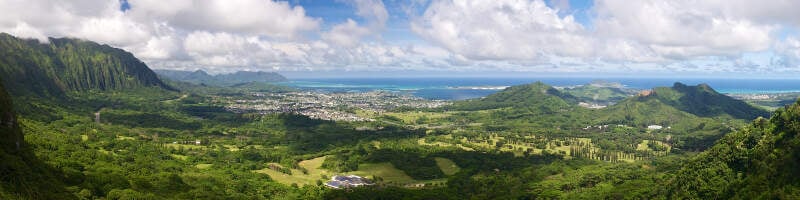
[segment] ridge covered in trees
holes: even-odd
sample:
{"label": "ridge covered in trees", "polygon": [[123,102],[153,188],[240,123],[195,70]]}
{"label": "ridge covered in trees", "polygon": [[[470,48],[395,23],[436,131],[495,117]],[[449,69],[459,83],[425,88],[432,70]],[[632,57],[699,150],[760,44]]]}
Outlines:
{"label": "ridge covered in trees", "polygon": [[37,40],[17,38],[6,33],[0,33],[0,74],[3,78],[3,82],[11,94],[18,95],[63,96],[65,92],[76,91],[128,89],[143,87],[158,87],[166,89],[172,89],[160,80],[155,73],[142,62],[130,53],[123,50],[89,41],[65,38],[49,38],[48,43],[41,43]]}

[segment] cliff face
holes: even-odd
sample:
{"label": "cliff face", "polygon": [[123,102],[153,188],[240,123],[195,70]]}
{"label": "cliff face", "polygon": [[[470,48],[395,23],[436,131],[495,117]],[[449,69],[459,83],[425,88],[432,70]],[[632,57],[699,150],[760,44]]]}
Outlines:
{"label": "cliff face", "polygon": [[0,148],[4,152],[10,154],[15,154],[23,149],[24,141],[23,136],[16,119],[16,115],[12,108],[12,104],[11,99],[8,95],[4,88],[0,85]]}
{"label": "cliff face", "polygon": [[43,96],[59,96],[68,91],[103,90],[108,90],[155,86],[167,89],[171,89],[162,82],[153,71],[130,53],[123,50],[92,42],[75,39],[59,39],[51,38],[49,44],[42,44],[35,40],[20,39],[4,33],[0,33],[0,76],[11,94],[33,94]]}
{"label": "cliff face", "polygon": [[12,107],[12,102],[10,97],[2,85],[0,83],[0,162],[0,195],[0,199],[76,199],[73,195],[67,192],[62,183],[57,177],[58,171],[53,169],[43,162],[39,160],[25,142],[22,131],[18,123],[15,112]]}

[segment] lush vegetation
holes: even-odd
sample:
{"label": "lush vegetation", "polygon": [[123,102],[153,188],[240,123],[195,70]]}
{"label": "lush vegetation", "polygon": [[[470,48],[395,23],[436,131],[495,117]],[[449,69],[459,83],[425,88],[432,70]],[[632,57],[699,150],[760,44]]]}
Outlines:
{"label": "lush vegetation", "polygon": [[[760,118],[751,123],[746,120],[769,114],[717,93],[706,85],[655,88],[651,93],[627,98],[616,104],[602,109],[590,109],[576,105],[587,97],[580,92],[567,92],[539,83],[512,87],[486,98],[462,101],[441,109],[407,109],[379,113],[355,112],[377,120],[362,122],[342,122],[319,120],[293,114],[234,113],[227,111],[220,97],[240,97],[249,91],[284,92],[292,89],[252,82],[226,87],[167,81],[168,86],[150,80],[149,70],[115,71],[140,65],[115,63],[131,55],[85,41],[58,40],[46,45],[4,36],[2,42],[18,51],[3,51],[2,75],[4,79],[24,73],[42,82],[16,78],[9,95],[0,86],[0,158],[0,199],[678,199],[736,198],[745,199],[776,198],[790,199],[800,197],[797,154],[800,113],[800,103],[776,111],[770,119]],[[376,185],[343,190],[330,189],[322,185],[331,175],[356,174],[373,180]],[[72,77],[70,70],[83,70],[81,77]],[[87,65],[68,64],[72,58]],[[20,68],[18,63],[27,63],[36,67]],[[100,78],[111,74],[126,78]]]}
{"label": "lush vegetation", "polygon": [[672,180],[670,189],[672,198],[726,198],[749,199],[791,199],[800,196],[800,164],[799,154],[800,144],[800,101],[791,105],[777,110],[771,119],[758,118],[748,126],[739,131],[727,135],[718,141],[716,145],[694,158],[676,173],[676,177]]}
{"label": "lush vegetation", "polygon": [[145,64],[128,52],[105,45],[101,45],[93,42],[74,39],[62,39],[50,38],[49,44],[43,44],[35,40],[29,40],[19,39],[5,33],[0,33],[0,72],[3,76],[3,82],[12,93],[19,94],[55,96],[63,96],[64,92],[71,91],[84,91],[96,89],[103,90],[135,88],[153,86],[169,89]]}

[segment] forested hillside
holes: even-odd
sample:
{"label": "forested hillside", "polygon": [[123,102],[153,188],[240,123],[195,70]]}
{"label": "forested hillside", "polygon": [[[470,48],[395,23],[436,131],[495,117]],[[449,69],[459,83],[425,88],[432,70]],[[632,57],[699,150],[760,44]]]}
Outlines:
{"label": "forested hillside", "polygon": [[770,119],[758,118],[749,125],[736,132],[727,135],[721,139],[712,147],[693,159],[677,172],[675,177],[670,184],[670,197],[681,199],[687,198],[708,199],[793,199],[800,196],[800,154],[800,101],[776,111]]}
{"label": "forested hillside", "polygon": [[573,96],[562,92],[552,87],[541,82],[534,83],[509,87],[501,91],[483,98],[468,100],[455,103],[450,109],[459,110],[481,110],[508,107],[520,108],[529,107],[535,107],[543,109],[553,110],[562,109],[577,104],[577,99]]}
{"label": "forested hillside", "polygon": [[642,95],[636,100],[644,101],[651,99],[656,99],[661,102],[669,105],[686,112],[702,117],[731,117],[740,119],[751,120],[761,116],[767,116],[770,114],[766,110],[760,109],[741,101],[717,92],[706,84],[700,84],[696,86],[690,86],[680,83],[676,83],[671,87],[660,87],[654,88],[648,95]]}
{"label": "forested hillside", "polygon": [[0,162],[0,195],[0,199],[74,199],[74,197],[64,189],[64,185],[56,176],[56,171],[51,168],[35,156],[33,150],[24,139],[23,133],[18,123],[17,117],[12,107],[12,100],[2,85],[0,83]]}
{"label": "forested hillside", "polygon": [[[234,112],[228,109],[230,102],[253,102],[259,106],[276,104],[280,99],[268,95],[285,96],[296,90],[253,81],[221,87],[169,81],[182,91],[176,91],[165,85],[143,64],[126,52],[89,42],[69,39],[52,39],[48,45],[3,35],[0,41],[5,46],[0,53],[3,81],[13,87],[19,117],[15,117],[10,98],[0,87],[0,146],[0,199],[431,199],[653,199],[676,198],[790,198],[798,196],[798,161],[797,157],[800,105],[778,110],[769,121],[761,118],[746,128],[740,128],[751,117],[769,115],[763,111],[718,93],[706,85],[662,87],[626,99],[606,108],[592,109],[579,106],[588,96],[577,97],[540,82],[511,87],[485,98],[455,102],[443,108],[410,108],[377,112],[343,107],[342,111],[374,120],[356,121],[327,121],[291,113]],[[323,185],[332,175],[357,174],[375,182],[375,186],[338,190]],[[209,76],[202,71],[186,75],[201,78]],[[311,92],[301,92],[305,95],[321,95]]]}
{"label": "forested hillside", "polygon": [[17,95],[21,94],[47,96],[61,96],[68,91],[106,90],[125,89],[154,86],[169,89],[145,64],[128,52],[112,47],[78,39],[58,38],[50,38],[49,43],[41,43],[36,40],[17,38],[5,33],[0,33],[0,76],[11,94]]}

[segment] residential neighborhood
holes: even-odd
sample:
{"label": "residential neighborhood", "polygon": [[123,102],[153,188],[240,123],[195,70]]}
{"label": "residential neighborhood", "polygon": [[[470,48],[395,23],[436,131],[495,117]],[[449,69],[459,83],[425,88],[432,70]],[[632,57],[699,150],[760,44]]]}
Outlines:
{"label": "residential neighborhood", "polygon": [[381,113],[392,109],[404,107],[417,108],[434,108],[450,104],[450,101],[436,100],[428,100],[417,97],[391,92],[384,91],[329,93],[306,91],[301,92],[275,93],[268,93],[254,92],[242,97],[220,97],[220,101],[226,104],[226,109],[233,112],[240,113],[258,113],[262,114],[277,113],[294,113],[304,115],[312,118],[319,119],[339,121],[371,121],[372,119],[361,117],[356,114],[356,110],[360,110]]}

